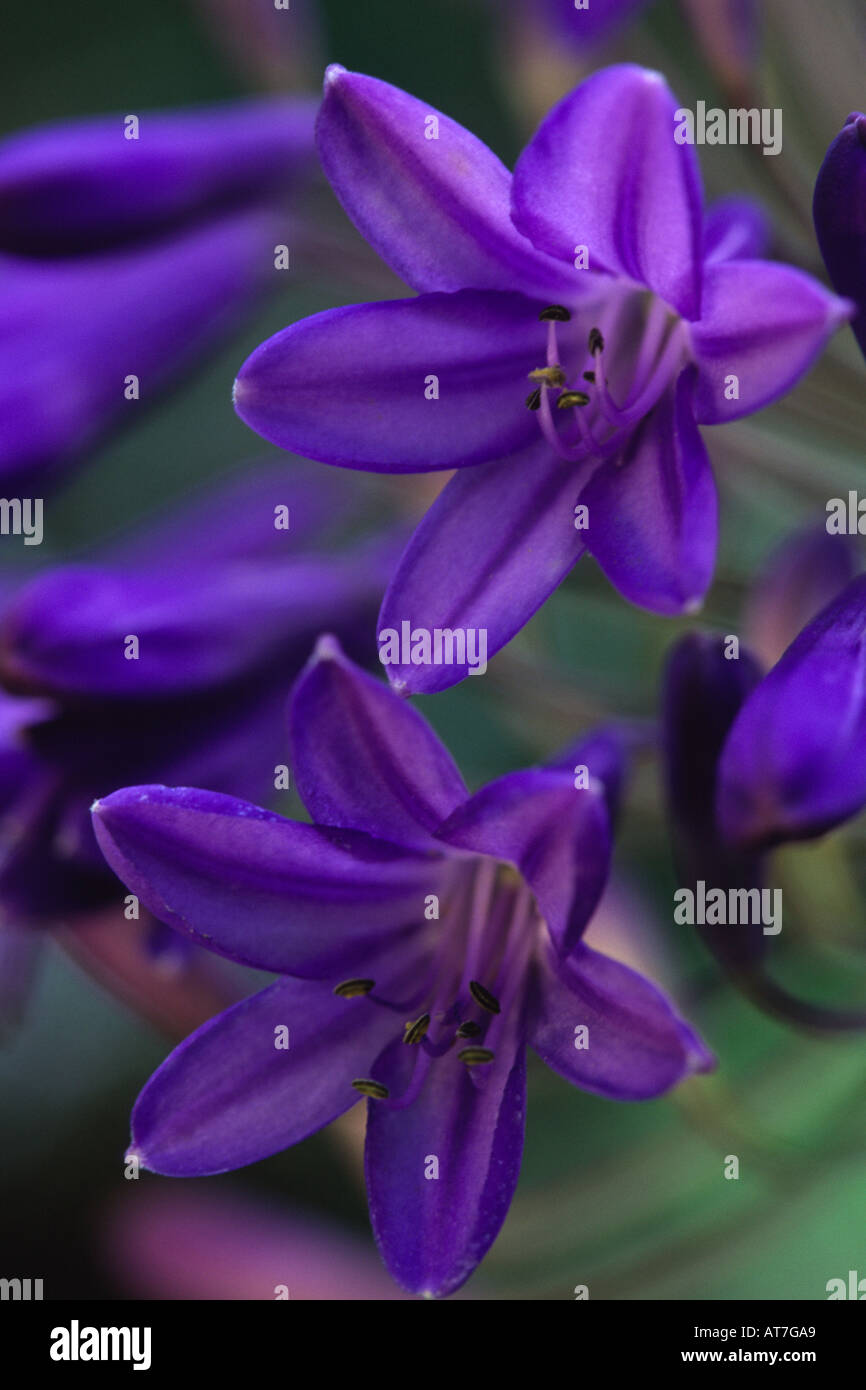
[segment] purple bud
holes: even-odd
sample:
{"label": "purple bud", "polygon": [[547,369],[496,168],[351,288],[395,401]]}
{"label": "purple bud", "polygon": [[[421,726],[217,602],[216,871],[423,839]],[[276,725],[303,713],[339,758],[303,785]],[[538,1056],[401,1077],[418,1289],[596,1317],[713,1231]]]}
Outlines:
{"label": "purple bud", "polygon": [[813,206],[813,214],[819,245],[831,280],[836,291],[854,301],[858,312],[851,324],[862,350],[866,356],[866,116],[855,111],[848,118],[840,133],[829,147],[816,181]]}

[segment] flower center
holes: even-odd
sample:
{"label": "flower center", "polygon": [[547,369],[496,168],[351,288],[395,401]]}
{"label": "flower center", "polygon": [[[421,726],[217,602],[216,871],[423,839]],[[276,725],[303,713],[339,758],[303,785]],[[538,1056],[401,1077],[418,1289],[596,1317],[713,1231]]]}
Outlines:
{"label": "flower center", "polygon": [[[592,325],[584,340],[587,345],[570,372],[563,364],[565,355],[560,347],[560,326],[572,322],[571,312],[562,305],[550,305],[538,318],[547,324],[546,362],[528,374],[535,385],[526,400],[526,407],[538,413],[541,432],[558,456],[569,462],[600,461],[621,451],[626,437],[658,401],[685,364],[688,353],[687,335],[682,320],[654,295],[640,325],[625,322],[625,314],[618,315],[617,340],[607,344],[601,329]],[[625,399],[620,403],[614,398],[609,379],[612,367],[627,382]],[[635,302],[622,306],[633,314]]]}
{"label": "flower center", "polygon": [[432,1063],[452,1050],[481,1085],[480,1073],[496,1059],[498,1044],[505,1031],[518,1025],[534,953],[543,923],[530,890],[514,867],[485,857],[458,863],[452,887],[444,903],[439,929],[428,959],[424,982],[410,999],[391,1000],[378,993],[374,979],[362,978],[342,981],[333,992],[347,998],[365,995],[371,1005],[390,1010],[403,1017],[402,1032],[394,1037],[402,1088],[398,1095],[382,1080],[364,1076],[351,1082],[360,1093],[402,1109],[416,1097]]}

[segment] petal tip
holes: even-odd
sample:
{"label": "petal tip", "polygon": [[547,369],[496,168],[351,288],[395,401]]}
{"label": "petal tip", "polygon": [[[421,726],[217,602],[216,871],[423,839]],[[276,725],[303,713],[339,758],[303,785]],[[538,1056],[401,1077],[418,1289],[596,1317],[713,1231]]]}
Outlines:
{"label": "petal tip", "polygon": [[323,90],[327,92],[336,85],[341,78],[346,75],[348,71],[343,65],[337,63],[333,63],[328,65],[325,71],[323,85]]}
{"label": "petal tip", "polygon": [[338,638],[331,634],[323,634],[317,639],[310,662],[341,660],[344,656]]}

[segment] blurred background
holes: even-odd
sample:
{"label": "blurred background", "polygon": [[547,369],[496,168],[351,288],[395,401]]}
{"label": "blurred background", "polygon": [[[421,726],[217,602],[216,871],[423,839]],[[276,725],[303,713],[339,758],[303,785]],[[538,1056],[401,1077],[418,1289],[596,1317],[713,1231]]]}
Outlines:
{"label": "blurred background", "polygon": [[[589,938],[659,980],[719,1056],[719,1070],[650,1105],[617,1105],[576,1091],[532,1061],[525,1160],[517,1196],[502,1233],[464,1296],[497,1299],[568,1299],[584,1284],[593,1299],[824,1299],[827,1280],[866,1269],[866,1037],[817,1037],[770,1020],[732,989],[690,930],[672,923],[673,871],[657,759],[642,757],[628,790],[615,861],[615,882]],[[824,151],[851,109],[866,107],[866,14],[860,0],[770,0],[750,6],[730,0],[661,0],[637,6],[589,46],[575,39],[556,0],[292,0],[288,14],[258,0],[151,0],[139,6],[47,0],[5,7],[0,97],[0,131],[87,114],[177,108],[265,91],[316,93],[329,60],[397,83],[470,127],[510,164],[546,109],[590,69],[623,57],[662,69],[682,102],[784,108],[783,154],[728,147],[700,151],[709,196],[746,193],[760,199],[771,219],[774,253],[825,278],[811,226],[811,191]],[[62,935],[43,954],[22,1021],[7,1031],[0,1054],[0,1276],[43,1278],[46,1298],[271,1298],[280,1284],[295,1298],[398,1298],[381,1266],[368,1229],[362,1172],[363,1106],[302,1146],[241,1172],[205,1181],[125,1180],[122,1158],[133,1099],[179,1034],[146,1022],[72,962]],[[722,545],[715,584],[699,620],[665,621],[629,607],[586,560],[480,680],[418,702],[456,756],[470,786],[541,758],[609,716],[655,717],[664,657],[678,636],[696,626],[738,634],[751,584],[779,542],[866,479],[866,368],[846,330],[790,398],[753,419],[708,434],[722,500]],[[360,240],[321,181],[301,191],[292,207],[292,270],[227,343],[94,454],[46,504],[46,543],[31,549],[2,540],[3,576],[87,555],[89,547],[263,452],[231,410],[230,387],[239,364],[263,337],[318,308],[405,292]],[[785,888],[786,930],[773,946],[772,971],[794,991],[841,1008],[866,1001],[866,911],[862,821],[823,842],[779,854],[772,880]],[[356,479],[360,520],[420,517],[445,478]],[[739,1179],[724,1179],[727,1156],[739,1157]]]}

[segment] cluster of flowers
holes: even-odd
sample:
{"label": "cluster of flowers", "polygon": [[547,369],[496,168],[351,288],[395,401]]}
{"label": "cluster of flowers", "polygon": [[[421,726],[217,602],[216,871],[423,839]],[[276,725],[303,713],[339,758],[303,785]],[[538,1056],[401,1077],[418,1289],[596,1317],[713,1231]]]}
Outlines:
{"label": "cluster of flowers", "polygon": [[[586,738],[544,766],[511,773],[470,794],[452,758],[405,695],[438,691],[469,674],[461,665],[390,665],[387,683],[362,669],[375,660],[375,603],[386,588],[378,626],[486,630],[490,656],[508,643],[586,551],[625,598],[659,615],[694,612],[713,578],[717,495],[700,425],[720,425],[765,407],[796,384],[838,326],[864,307],[864,116],[852,117],[828,154],[815,198],[819,240],[839,298],[802,271],[762,258],[764,223],[752,205],[734,199],[705,211],[695,150],[674,141],[676,100],[661,75],[631,65],[598,70],[548,115],[511,174],[471,132],[387,83],[330,67],[315,128],[319,161],[351,220],[415,295],[333,309],[292,325],[260,346],[239,370],[234,407],[251,429],[283,449],[340,468],[400,473],[456,470],[394,566],[391,535],[339,540],[353,503],[339,476],[308,464],[260,467],[94,564],[59,567],[7,589],[0,626],[2,855],[0,891],[10,934],[110,906],[116,935],[124,885],[149,915],[149,950],[174,940],[192,972],[208,954],[279,977],[200,1026],[160,1067],[135,1103],[131,1156],[163,1175],[210,1175],[253,1162],[306,1137],[367,1096],[367,1174],[373,1227],[388,1268],[407,1291],[443,1297],[464,1283],[497,1236],[517,1183],[524,1131],[526,1046],[574,1085],[616,1100],[655,1098],[714,1060],[655,985],[583,941],[606,881],[628,743],[615,728]],[[6,487],[52,479],[119,421],[126,370],[154,390],[269,281],[284,195],[312,153],[312,114],[306,105],[274,102],[142,121],[138,143],[105,120],[20,136],[0,150],[0,243],[4,258],[0,466]],[[673,817],[689,875],[742,884],[759,881],[772,846],[825,833],[866,804],[866,688],[862,679],[866,580],[819,546],[797,612],[805,626],[765,677],[745,651],[732,663],[711,636],[685,638],[670,661],[661,723]],[[311,824],[261,809],[282,759],[283,704],[290,686],[288,767]],[[763,939],[709,942],[745,981],[759,980]],[[110,971],[142,1005],[141,966],[111,956]],[[272,522],[291,478],[292,549]],[[141,660],[122,659],[127,633],[139,637]]]}

